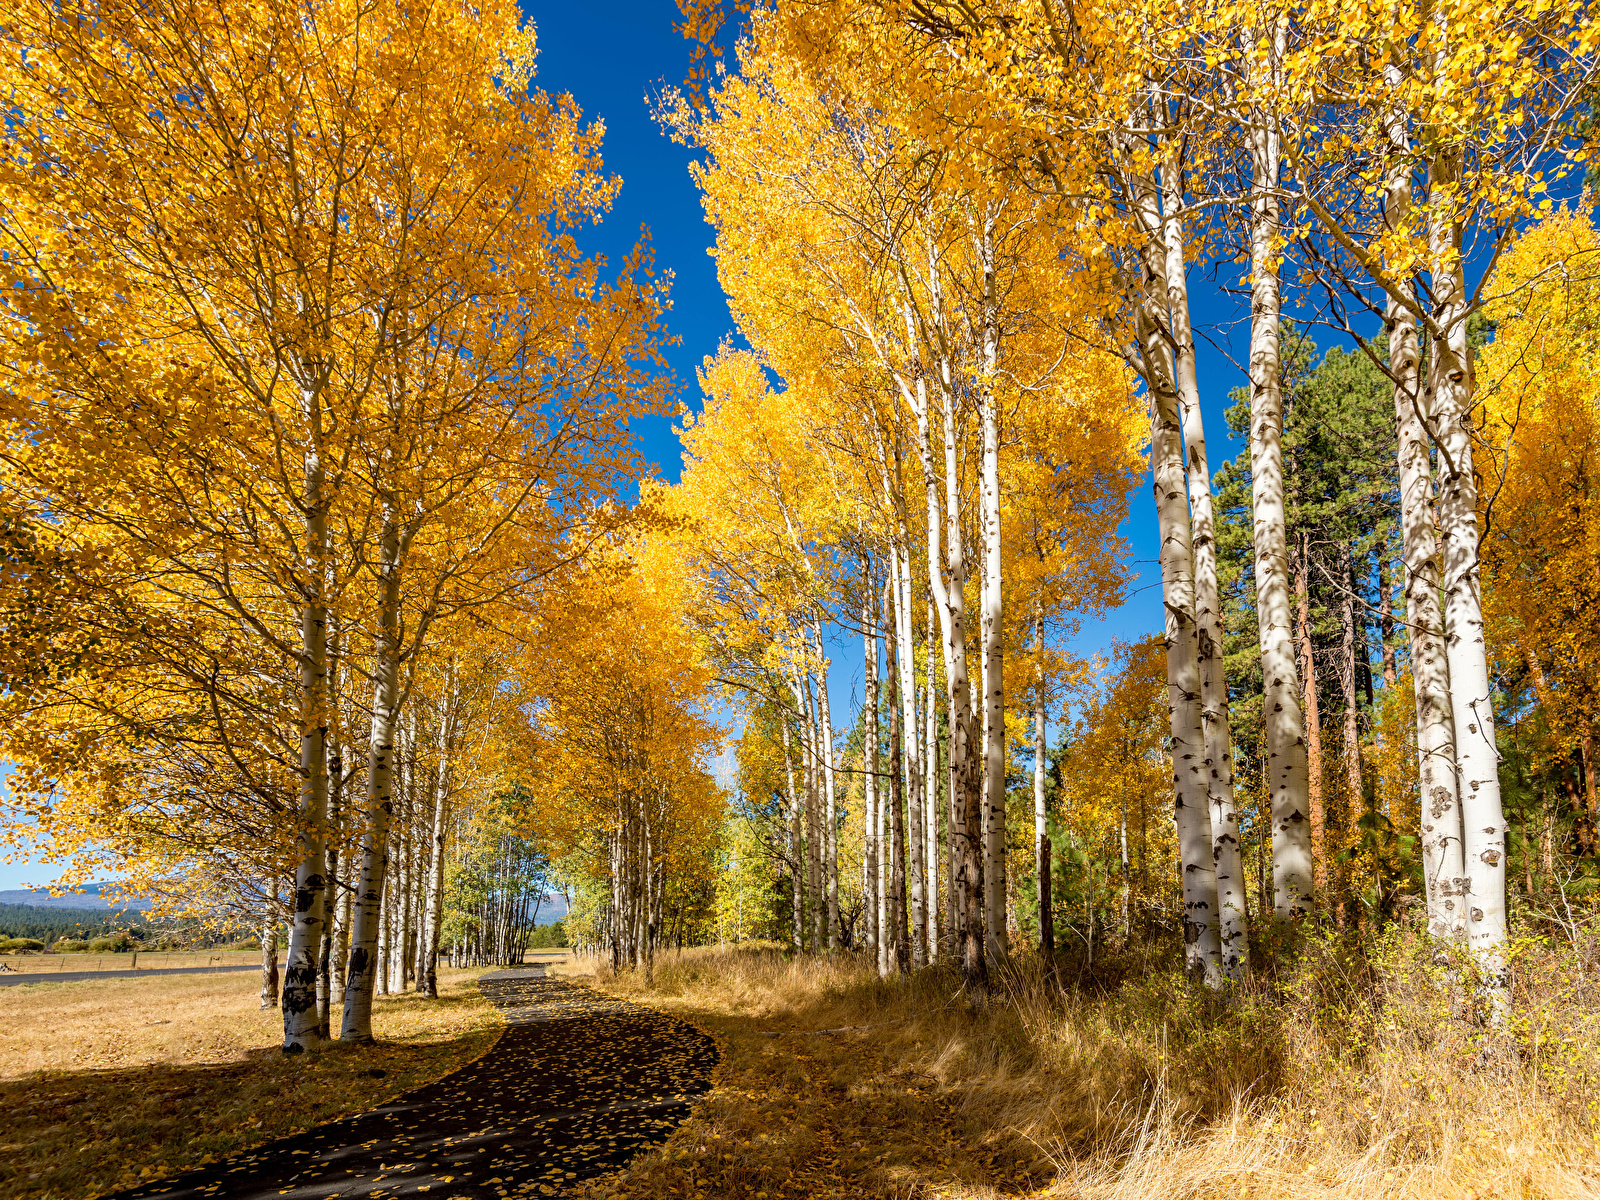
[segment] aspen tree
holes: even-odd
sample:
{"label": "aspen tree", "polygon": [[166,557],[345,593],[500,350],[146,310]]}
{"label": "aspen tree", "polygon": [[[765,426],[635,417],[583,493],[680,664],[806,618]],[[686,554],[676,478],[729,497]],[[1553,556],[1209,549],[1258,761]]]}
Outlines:
{"label": "aspen tree", "polygon": [[1046,698],[1042,659],[1043,639],[1043,613],[1036,613],[1033,634],[1035,668],[1033,707],[1033,779],[1036,907],[1039,923],[1040,952],[1049,960],[1054,954],[1054,923],[1051,904],[1052,892],[1051,846],[1048,835],[1045,776],[1046,746]]}
{"label": "aspen tree", "polygon": [[1222,662],[1223,628],[1217,573],[1215,522],[1187,282],[1188,269],[1182,215],[1186,208],[1183,161],[1163,162],[1160,173],[1163,196],[1162,233],[1174,373],[1180,408],[1192,531],[1202,715],[1218,899],[1218,916],[1225,974],[1238,978],[1248,964],[1244,890],[1232,776],[1233,749],[1226,680]]}
{"label": "aspen tree", "polygon": [[[1488,273],[1515,226],[1549,202],[1538,198],[1576,165],[1580,139],[1567,133],[1567,120],[1595,78],[1595,30],[1586,18],[1541,3],[1511,4],[1491,13],[1449,2],[1424,8],[1355,14],[1327,5],[1312,6],[1301,18],[1315,32],[1338,30],[1328,53],[1302,65],[1293,82],[1304,95],[1319,97],[1333,80],[1343,103],[1319,108],[1316,122],[1296,121],[1293,108],[1281,114],[1287,135],[1294,139],[1296,180],[1323,246],[1319,261],[1328,287],[1349,293],[1375,289],[1384,297],[1392,346],[1401,309],[1427,341],[1428,363],[1410,406],[1440,459],[1436,504],[1442,541],[1443,637],[1458,776],[1466,937],[1498,998],[1503,998],[1506,846],[1482,612],[1477,491],[1470,428],[1473,375],[1465,323],[1485,294],[1467,287],[1463,238],[1471,232],[1490,250],[1477,267]],[[1425,837],[1445,853],[1453,820],[1447,786],[1444,799],[1424,807]],[[1419,720],[1432,722],[1425,739],[1442,745],[1444,730],[1419,693]],[[1429,186],[1422,199],[1411,194],[1410,179],[1425,173]],[[1416,277],[1426,274],[1426,304]]]}

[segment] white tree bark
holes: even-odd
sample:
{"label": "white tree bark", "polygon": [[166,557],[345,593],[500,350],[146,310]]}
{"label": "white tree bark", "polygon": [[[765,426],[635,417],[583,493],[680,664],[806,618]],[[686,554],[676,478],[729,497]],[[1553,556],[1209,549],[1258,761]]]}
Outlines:
{"label": "white tree bark", "polygon": [[873,603],[875,592],[867,562],[864,555],[862,578],[863,597],[862,616],[864,666],[864,713],[865,719],[863,763],[864,825],[865,850],[864,859],[863,916],[868,949],[881,958],[881,931],[879,905],[879,875],[881,856],[879,832],[878,772],[879,768],[877,712],[878,708],[876,616]]}
{"label": "white tree bark", "polygon": [[928,961],[937,961],[939,936],[938,927],[939,894],[938,879],[938,819],[937,726],[936,722],[937,700],[934,642],[937,625],[931,589],[928,596],[925,649],[927,662],[926,673],[923,749],[923,810],[926,829],[924,856]]}
{"label": "white tree bark", "polygon": [[265,1009],[279,1006],[280,974],[277,960],[279,915],[276,910],[276,898],[269,898],[261,929],[260,944],[262,959],[262,983],[260,993],[260,1008]]}
{"label": "white tree bark", "polygon": [[1445,337],[1432,341],[1429,374],[1439,441],[1438,517],[1443,539],[1445,641],[1455,731],[1462,832],[1463,890],[1468,946],[1489,977],[1491,990],[1498,996],[1507,987],[1506,830],[1498,771],[1499,763],[1481,596],[1480,533],[1477,518],[1478,489],[1474,473],[1471,422],[1471,364],[1466,325],[1469,305],[1464,281],[1460,230],[1441,199],[1456,185],[1459,174],[1454,150],[1436,154],[1431,165],[1429,233],[1434,306]]}
{"label": "white tree bark", "polygon": [[[1161,568],[1166,625],[1170,736],[1185,915],[1185,943],[1190,966],[1214,987],[1223,979],[1203,732],[1200,709],[1200,681],[1188,509],[1183,468],[1178,407],[1163,365],[1151,374],[1160,382],[1152,391],[1152,465],[1161,544]],[[1146,317],[1146,358],[1153,361],[1162,353],[1157,334]]]}
{"label": "white tree bark", "polygon": [[1043,664],[1043,624],[1042,607],[1035,614],[1033,637],[1035,657],[1033,712],[1034,721],[1033,738],[1034,763],[1033,782],[1036,891],[1035,900],[1039,923],[1040,951],[1048,960],[1054,949],[1051,883],[1051,847],[1048,836],[1045,777],[1047,700]]}
{"label": "white tree bark", "polygon": [[292,1054],[319,1047],[323,1041],[317,998],[321,950],[328,914],[326,902],[327,776],[327,610],[324,592],[327,573],[328,538],[325,499],[325,469],[320,450],[322,427],[321,396],[316,386],[304,389],[304,415],[313,441],[306,451],[304,466],[305,535],[308,566],[304,579],[307,592],[301,614],[300,682],[301,778],[298,848],[288,956],[281,995],[284,1023],[283,1052]]}
{"label": "white tree bark", "polygon": [[363,842],[360,880],[354,908],[340,1041],[370,1042],[372,1003],[376,985],[378,940],[393,812],[392,775],[398,712],[399,666],[400,534],[395,514],[386,511],[380,536],[378,627],[375,639],[373,671],[374,693],[370,732],[367,783],[368,817]]}
{"label": "white tree bark", "polygon": [[441,699],[439,719],[439,761],[436,771],[434,800],[430,836],[425,913],[418,958],[419,990],[432,999],[437,997],[437,964],[443,899],[449,799],[451,792],[452,753],[455,733],[455,707],[458,700],[458,690],[452,667],[449,687]]}
{"label": "white tree bark", "polygon": [[[1439,549],[1433,524],[1430,440],[1424,425],[1430,396],[1422,390],[1417,320],[1400,297],[1389,296],[1385,307],[1397,429],[1401,544],[1405,608],[1416,714],[1421,812],[1421,841],[1429,929],[1435,937],[1452,942],[1465,936],[1463,844],[1449,666],[1445,649]],[[1399,117],[1390,117],[1389,138],[1396,162],[1387,179],[1385,219],[1393,228],[1405,225],[1412,202],[1408,138]]]}
{"label": "white tree bark", "polygon": [[1182,214],[1186,202],[1181,165],[1170,164],[1163,170],[1166,285],[1175,378],[1181,414],[1191,520],[1202,717],[1223,971],[1232,978],[1242,978],[1248,961],[1245,894],[1232,775],[1232,748],[1226,676],[1223,665],[1223,636],[1217,566],[1213,502],[1197,375],[1196,351],[1190,312]]}
{"label": "white tree bark", "polygon": [[804,875],[804,854],[801,827],[801,804],[796,785],[788,713],[780,707],[779,716],[783,740],[788,808],[792,893],[791,942],[793,951],[799,952],[803,943]]}
{"label": "white tree bark", "polygon": [[838,949],[840,927],[839,906],[836,779],[830,702],[828,692],[828,670],[831,662],[824,654],[821,623],[819,619],[812,624],[813,649],[819,663],[818,702],[819,729],[825,792],[823,846],[826,899],[827,945],[832,949]]}
{"label": "white tree bark", "polygon": [[985,688],[983,785],[984,837],[984,915],[987,954],[1003,956],[1008,952],[1006,909],[1005,745],[1005,696],[1003,666],[1003,609],[1000,482],[998,457],[1000,434],[998,404],[993,393],[994,373],[994,341],[991,333],[985,352],[987,381],[980,391],[982,434],[982,511],[984,545],[981,606]]}
{"label": "white tree bark", "polygon": [[1255,570],[1273,836],[1274,914],[1284,920],[1309,914],[1314,892],[1308,807],[1309,780],[1303,715],[1293,641],[1282,450],[1283,400],[1280,371],[1281,302],[1278,260],[1282,248],[1278,197],[1279,145],[1276,131],[1263,119],[1248,131],[1253,171],[1250,185],[1252,301],[1250,361],[1251,414],[1250,441]]}
{"label": "white tree bark", "polygon": [[927,965],[925,871],[923,855],[925,849],[922,776],[915,696],[915,674],[910,551],[910,538],[902,516],[903,508],[896,504],[896,515],[901,543],[898,563],[896,618],[898,679],[897,683],[901,704],[902,743],[907,791],[908,892],[912,967],[917,970]]}

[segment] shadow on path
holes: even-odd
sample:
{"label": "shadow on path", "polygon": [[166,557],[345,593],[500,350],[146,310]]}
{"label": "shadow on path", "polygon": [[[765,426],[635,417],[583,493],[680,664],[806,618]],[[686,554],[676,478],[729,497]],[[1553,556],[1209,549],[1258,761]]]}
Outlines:
{"label": "shadow on path", "polygon": [[624,1167],[640,1151],[663,1141],[688,1115],[693,1099],[708,1091],[718,1051],[710,1036],[679,1020],[544,974],[542,966],[486,974],[479,987],[504,1013],[509,1026],[488,1054],[456,1073],[377,1108],[169,1179],[156,1181],[116,1194],[122,1200],[145,1198],[251,1200],[290,1200],[427,1195],[430,1200],[540,1194]]}

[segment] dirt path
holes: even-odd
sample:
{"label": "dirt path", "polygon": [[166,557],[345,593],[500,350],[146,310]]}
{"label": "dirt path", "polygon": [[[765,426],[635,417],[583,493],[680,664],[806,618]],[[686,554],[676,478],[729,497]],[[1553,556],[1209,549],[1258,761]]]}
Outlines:
{"label": "dirt path", "polygon": [[508,1028],[487,1055],[454,1074],[376,1109],[167,1180],[155,1181],[118,1194],[122,1200],[161,1197],[176,1200],[323,1200],[427,1194],[430,1200],[540,1194],[618,1169],[642,1150],[663,1141],[687,1116],[693,1100],[708,1090],[718,1051],[712,1038],[682,1021],[544,974],[542,966],[487,974],[479,981],[484,993],[507,1014]]}

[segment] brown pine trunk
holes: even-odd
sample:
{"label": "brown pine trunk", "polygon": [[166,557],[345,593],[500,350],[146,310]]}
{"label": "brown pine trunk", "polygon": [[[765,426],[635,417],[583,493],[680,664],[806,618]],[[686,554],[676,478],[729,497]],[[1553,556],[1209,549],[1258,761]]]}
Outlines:
{"label": "brown pine trunk", "polygon": [[1380,554],[1378,558],[1378,573],[1382,674],[1383,684],[1386,689],[1392,687],[1397,680],[1394,634],[1395,623],[1393,612],[1392,584],[1388,570],[1388,560]]}

